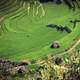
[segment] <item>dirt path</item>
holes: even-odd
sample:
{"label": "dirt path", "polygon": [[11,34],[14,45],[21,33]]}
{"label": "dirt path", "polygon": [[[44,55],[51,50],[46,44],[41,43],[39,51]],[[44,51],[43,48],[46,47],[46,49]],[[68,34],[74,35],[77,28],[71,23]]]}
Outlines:
{"label": "dirt path", "polygon": [[75,47],[76,49],[76,46],[80,43],[80,39],[68,50],[68,52],[72,51]]}
{"label": "dirt path", "polygon": [[77,40],[77,41],[71,48],[64,52],[58,55],[61,55],[59,56],[66,54],[70,52],[74,49],[75,49],[78,44],[80,43],[80,39]]}

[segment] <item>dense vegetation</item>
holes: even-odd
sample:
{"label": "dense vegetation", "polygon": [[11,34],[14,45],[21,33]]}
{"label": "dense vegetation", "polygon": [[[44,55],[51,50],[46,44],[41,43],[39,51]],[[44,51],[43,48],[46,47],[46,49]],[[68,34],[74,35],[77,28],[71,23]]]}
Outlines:
{"label": "dense vegetation", "polygon": [[[2,68],[2,70],[0,70],[0,78],[2,80],[21,80],[19,79],[24,80],[80,80],[80,54],[77,52],[73,50],[72,53],[68,53],[66,57],[65,55],[60,56],[56,56],[50,55],[47,57],[43,59],[39,59],[33,63],[32,61],[28,62],[30,63],[25,65],[20,63],[23,63],[21,62],[13,62],[9,61],[5,60],[7,61],[4,60],[0,61],[0,65],[0,69]],[[25,67],[20,70],[19,68],[22,66],[23,66]],[[2,66],[1,63],[2,62],[5,66],[1,67]],[[5,64],[9,64],[7,65],[6,66]],[[6,62],[4,63],[3,62],[3,61]],[[14,63],[15,65],[12,64]]]}

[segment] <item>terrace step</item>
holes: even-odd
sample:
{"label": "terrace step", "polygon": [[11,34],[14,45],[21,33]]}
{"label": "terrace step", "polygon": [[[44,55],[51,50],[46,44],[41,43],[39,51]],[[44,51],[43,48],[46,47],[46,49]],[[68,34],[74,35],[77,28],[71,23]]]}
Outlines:
{"label": "terrace step", "polygon": [[[0,4],[0,16],[6,15],[6,14],[15,12],[17,10],[21,7],[20,2],[21,1],[11,0],[2,0]],[[7,1],[7,2],[6,3],[6,1]]]}

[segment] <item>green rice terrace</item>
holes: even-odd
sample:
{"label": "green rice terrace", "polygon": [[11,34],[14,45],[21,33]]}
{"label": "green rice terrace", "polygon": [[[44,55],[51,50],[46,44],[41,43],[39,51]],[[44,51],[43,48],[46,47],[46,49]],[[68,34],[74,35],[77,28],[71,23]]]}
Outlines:
{"label": "green rice terrace", "polygon": [[[79,50],[80,46],[79,43],[77,41],[79,40],[80,36],[80,22],[77,22],[75,29],[74,26],[73,21],[78,20],[80,20],[80,11],[77,7],[75,11],[71,10],[63,3],[59,5],[51,2],[43,3],[42,3],[41,7],[37,8],[38,4],[36,6],[35,4],[30,6],[27,1],[24,4],[24,1],[16,0],[0,0],[0,58],[6,58],[11,60],[15,60],[36,59],[43,58],[49,54],[58,55],[60,55],[64,53],[69,49],[75,47],[77,47]],[[63,27],[67,26],[67,28],[71,31],[69,32],[65,31],[67,30],[62,31],[58,30],[55,28],[53,28],[53,25],[61,26]],[[55,41],[59,42],[59,48],[51,48],[51,46]]]}

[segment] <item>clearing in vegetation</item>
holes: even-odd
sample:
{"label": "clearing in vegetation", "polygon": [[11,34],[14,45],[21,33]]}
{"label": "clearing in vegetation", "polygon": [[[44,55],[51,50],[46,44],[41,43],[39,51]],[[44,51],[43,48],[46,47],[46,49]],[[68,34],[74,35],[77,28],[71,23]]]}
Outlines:
{"label": "clearing in vegetation", "polygon": [[[28,13],[27,9],[23,9],[22,5],[18,10],[14,12],[7,15],[6,19],[5,19],[3,24],[1,24],[0,29],[0,57],[5,58],[7,58],[13,60],[33,59],[36,59],[44,57],[49,54],[58,54],[65,51],[66,49],[70,48],[70,46],[76,42],[77,38],[79,38],[80,36],[80,23],[77,23],[76,27],[73,30],[73,24],[69,22],[72,20],[79,19],[80,19],[80,10],[78,9],[74,10],[76,11],[70,10],[68,9],[66,5],[63,4],[59,5],[52,3],[45,3],[44,2],[43,7],[45,11],[45,15],[43,16],[41,16],[42,13],[40,9],[39,10],[38,14],[33,16],[33,10],[32,5],[30,10]],[[73,31],[70,33],[68,33],[64,31],[63,32],[59,31],[58,31],[54,28],[49,28],[45,26],[49,24],[54,24],[63,26],[67,26]],[[50,48],[51,44],[55,41],[59,41],[60,45],[60,48],[56,49],[54,48],[52,49]],[[36,8],[34,8],[35,13],[36,12]],[[16,7],[18,8],[20,6],[16,6],[15,9]],[[16,14],[12,16],[13,13]],[[8,10],[11,11],[11,10],[12,9]],[[7,17],[10,16],[12,17]]]}

